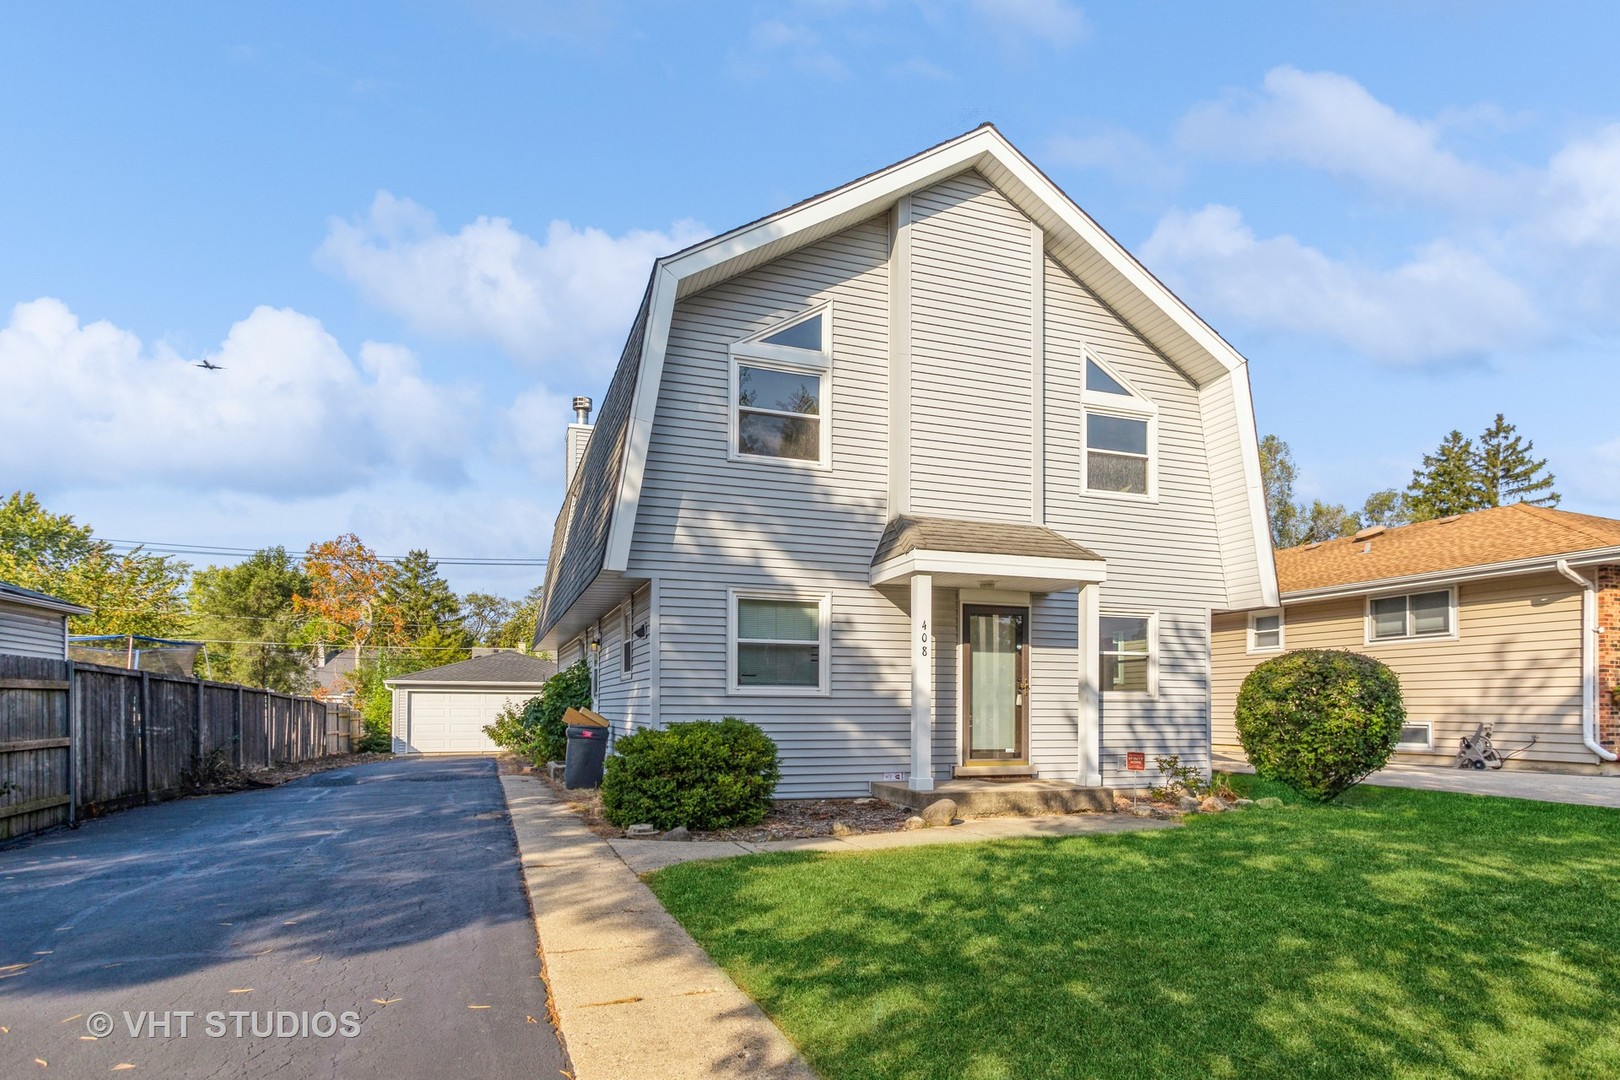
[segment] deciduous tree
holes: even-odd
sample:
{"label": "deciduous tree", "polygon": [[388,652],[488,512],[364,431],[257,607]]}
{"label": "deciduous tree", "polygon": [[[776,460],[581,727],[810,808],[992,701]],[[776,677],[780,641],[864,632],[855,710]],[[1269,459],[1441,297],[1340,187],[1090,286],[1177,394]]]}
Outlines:
{"label": "deciduous tree", "polygon": [[199,636],[223,643],[210,645],[210,666],[214,676],[285,693],[303,693],[311,683],[307,652],[298,646],[300,619],[295,609],[295,597],[311,592],[311,579],[283,547],[262,549],[236,566],[207,568],[194,574],[191,587],[191,606]]}

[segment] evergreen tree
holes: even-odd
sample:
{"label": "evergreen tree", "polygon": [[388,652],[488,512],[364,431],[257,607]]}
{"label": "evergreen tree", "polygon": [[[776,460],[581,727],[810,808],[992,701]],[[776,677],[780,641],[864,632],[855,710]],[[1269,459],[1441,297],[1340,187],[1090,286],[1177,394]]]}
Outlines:
{"label": "evergreen tree", "polygon": [[1457,430],[1452,430],[1433,454],[1424,455],[1422,467],[1414,471],[1412,481],[1407,490],[1407,500],[1413,522],[1468,512],[1493,505],[1481,475],[1479,454],[1471,440],[1467,439]]}
{"label": "evergreen tree", "polygon": [[1497,413],[1493,425],[1479,436],[1478,467],[1488,506],[1499,506],[1523,501],[1542,506],[1556,506],[1561,498],[1553,489],[1555,477],[1546,471],[1547,459],[1533,459],[1534,443],[1517,434],[1515,426],[1506,422],[1503,413]]}
{"label": "evergreen tree", "polygon": [[210,567],[194,574],[189,598],[200,637],[226,643],[209,645],[209,666],[214,677],[286,693],[299,693],[309,689],[310,675],[306,651],[294,645],[301,621],[295,611],[293,597],[310,592],[311,580],[282,546],[262,550],[233,567]]}
{"label": "evergreen tree", "polygon": [[410,646],[445,664],[464,658],[472,641],[463,624],[460,601],[447,582],[439,576],[437,565],[424,550],[413,550],[393,568],[380,588],[379,604],[387,616],[387,623],[395,628],[396,640],[389,643]]}

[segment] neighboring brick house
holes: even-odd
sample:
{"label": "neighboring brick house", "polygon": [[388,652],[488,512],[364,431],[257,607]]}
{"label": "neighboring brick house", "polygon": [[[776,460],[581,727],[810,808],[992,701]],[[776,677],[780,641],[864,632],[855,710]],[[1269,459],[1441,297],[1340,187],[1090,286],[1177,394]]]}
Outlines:
{"label": "neighboring brick house", "polygon": [[1343,648],[1366,653],[1387,663],[1401,677],[1409,720],[1396,760],[1442,765],[1451,763],[1460,739],[1482,722],[1494,723],[1497,746],[1507,752],[1536,742],[1509,762],[1509,766],[1565,771],[1612,770],[1620,736],[1620,521],[1519,504],[1394,528],[1371,528],[1346,538],[1276,552],[1281,607],[1214,616],[1212,741],[1216,754],[1242,755],[1233,721],[1235,699],[1244,677],[1258,662],[1291,648]]}

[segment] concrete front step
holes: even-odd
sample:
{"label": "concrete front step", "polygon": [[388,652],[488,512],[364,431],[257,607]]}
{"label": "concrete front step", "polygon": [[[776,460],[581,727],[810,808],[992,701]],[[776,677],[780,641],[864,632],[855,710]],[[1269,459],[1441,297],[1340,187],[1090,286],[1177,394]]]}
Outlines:
{"label": "concrete front step", "polygon": [[933,791],[913,791],[903,782],[881,781],[870,784],[873,796],[899,806],[918,810],[939,799],[950,799],[957,804],[957,817],[964,819],[998,816],[1039,816],[1091,812],[1113,812],[1113,790],[1100,787],[1083,787],[1070,782],[1051,780],[1014,780],[1004,781],[953,779],[938,784]]}

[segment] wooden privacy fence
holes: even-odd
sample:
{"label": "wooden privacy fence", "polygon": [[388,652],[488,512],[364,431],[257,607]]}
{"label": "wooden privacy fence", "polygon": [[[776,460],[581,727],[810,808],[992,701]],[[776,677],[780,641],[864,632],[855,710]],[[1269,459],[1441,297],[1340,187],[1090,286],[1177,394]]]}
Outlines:
{"label": "wooden privacy fence", "polygon": [[250,771],[351,750],[357,723],[321,701],[228,684],[94,665],[0,654],[0,841],[132,804],[179,796],[200,774],[225,766]]}

